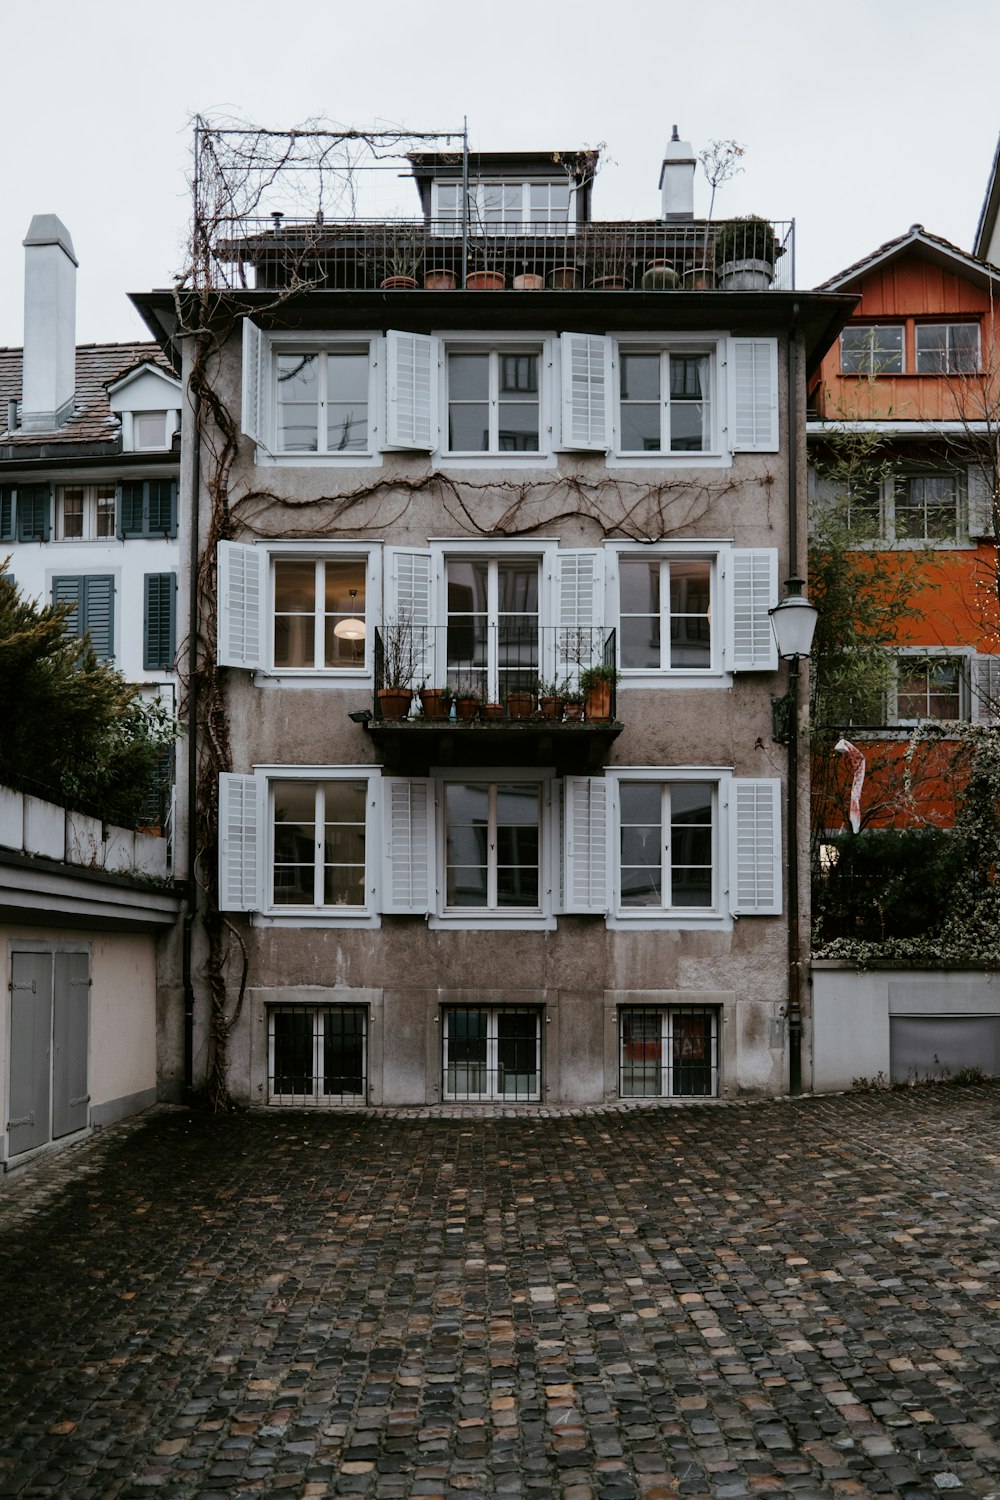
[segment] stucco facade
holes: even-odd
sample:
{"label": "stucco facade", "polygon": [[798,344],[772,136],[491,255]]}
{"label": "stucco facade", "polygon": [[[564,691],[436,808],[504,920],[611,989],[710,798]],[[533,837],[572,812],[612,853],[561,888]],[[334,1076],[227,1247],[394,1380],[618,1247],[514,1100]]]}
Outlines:
{"label": "stucco facade", "polygon": [[[217,758],[200,724],[199,808],[218,837],[187,851],[194,866],[219,858],[204,880],[233,939],[194,937],[189,1060],[195,1086],[210,1076],[224,1011],[226,1086],[245,1104],[589,1103],[623,1098],[783,1092],[787,1085],[786,749],[772,740],[771,699],[786,687],[767,619],[783,579],[803,573],[805,380],[845,316],[846,299],[775,292],[550,291],[304,290],[279,299],[259,286],[231,300],[221,349],[186,341],[186,384],[210,386],[241,435],[226,457],[222,522],[216,414],[193,408],[186,418],[182,473],[190,479],[200,555],[200,644]],[[613,721],[540,720],[539,683],[557,676],[571,693],[588,667],[607,660],[619,674]],[[399,619],[420,634],[405,718],[386,718],[378,697]],[[430,721],[419,687],[461,688],[463,675],[499,706],[497,722]],[[139,300],[150,325],[169,330],[170,306],[156,294]],[[511,694],[531,675],[533,716],[515,722]],[[568,650],[569,636],[589,642],[585,658]]]}

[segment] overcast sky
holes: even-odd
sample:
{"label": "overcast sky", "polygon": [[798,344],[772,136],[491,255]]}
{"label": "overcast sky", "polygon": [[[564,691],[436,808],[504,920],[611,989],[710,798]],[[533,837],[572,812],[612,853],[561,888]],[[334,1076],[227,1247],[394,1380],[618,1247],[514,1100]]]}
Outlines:
{"label": "overcast sky", "polygon": [[[916,223],[971,249],[1000,125],[996,79],[1000,47],[1000,4],[988,0],[845,0],[823,7],[800,0],[572,0],[530,0],[525,6],[474,6],[470,0],[381,0],[380,5],[327,0],[167,0],[38,0],[3,9],[0,111],[4,149],[0,347],[21,344],[23,324],[23,240],[33,213],[56,213],[70,229],[78,259],[78,342],[121,340],[146,336],[126,292],[168,286],[183,263],[188,220],[192,114],[243,119],[281,130],[317,117],[360,128],[389,123],[423,130],[459,128],[467,115],[473,148],[566,149],[605,141],[610,159],[595,184],[596,218],[656,217],[659,168],[673,122],[698,151],[713,138],[734,138],[746,145],[745,172],[722,191],[715,217],[748,212],[797,221],[797,283],[810,287]],[[696,209],[707,208],[707,189],[699,179]]]}

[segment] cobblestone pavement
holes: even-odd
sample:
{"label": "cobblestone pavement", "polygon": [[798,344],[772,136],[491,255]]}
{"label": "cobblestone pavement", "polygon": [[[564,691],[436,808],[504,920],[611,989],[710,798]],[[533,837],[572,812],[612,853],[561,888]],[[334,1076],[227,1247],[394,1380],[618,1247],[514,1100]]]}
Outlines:
{"label": "cobblestone pavement", "polygon": [[983,1085],[739,1104],[486,1118],[319,1113],[220,1118],[165,1108],[7,1178],[0,1192],[0,1495],[64,1497],[213,1496],[556,1497],[560,1500],[662,1500],[666,1497],[1000,1496],[1000,1086]]}

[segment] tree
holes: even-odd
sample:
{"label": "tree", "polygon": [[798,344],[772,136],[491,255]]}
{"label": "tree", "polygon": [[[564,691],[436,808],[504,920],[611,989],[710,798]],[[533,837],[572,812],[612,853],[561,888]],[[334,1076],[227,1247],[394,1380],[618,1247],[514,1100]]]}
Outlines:
{"label": "tree", "polygon": [[112,667],[98,663],[90,644],[65,635],[66,605],[39,605],[21,597],[6,573],[7,561],[0,564],[0,700],[5,706],[0,735],[0,783],[25,790],[124,827],[135,827],[147,799],[156,789],[159,764],[176,739],[176,724],[161,704],[143,703],[138,686],[131,685]]}

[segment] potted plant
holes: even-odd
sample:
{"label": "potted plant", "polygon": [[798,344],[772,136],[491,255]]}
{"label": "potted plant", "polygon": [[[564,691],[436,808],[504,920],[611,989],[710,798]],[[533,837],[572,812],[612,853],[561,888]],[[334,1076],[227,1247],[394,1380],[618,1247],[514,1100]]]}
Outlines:
{"label": "potted plant", "polygon": [[579,721],[583,718],[584,698],[583,693],[578,691],[569,691],[564,696],[564,710],[566,721],[571,722]]}
{"label": "potted plant", "polygon": [[772,285],[775,260],[784,249],[778,246],[771,224],[760,216],[750,215],[746,217],[724,221],[715,241],[714,258],[722,290],[766,290]]}
{"label": "potted plant", "polygon": [[424,289],[435,290],[456,290],[458,280],[456,272],[452,269],[447,267],[435,267],[425,269],[423,280]]}
{"label": "potted plant", "polygon": [[588,262],[591,272],[591,285],[594,289],[605,290],[616,290],[627,289],[626,273],[628,266],[628,254],[624,246],[616,240],[594,241],[588,252]]}
{"label": "potted plant", "polygon": [[544,276],[526,269],[514,276],[512,284],[514,290],[529,291],[544,289],[545,283]]}
{"label": "potted plant", "polygon": [[457,716],[460,719],[469,721],[477,718],[481,702],[481,695],[475,690],[469,686],[461,686],[456,690],[455,697]]}
{"label": "potted plant", "polygon": [[418,653],[411,618],[405,611],[384,621],[380,634],[381,644],[381,685],[377,694],[381,718],[406,718],[414,697],[411,686],[417,667]]}
{"label": "potted plant", "polygon": [[481,715],[484,720],[489,721],[497,721],[503,719],[505,715],[504,705],[499,702],[485,702],[481,707]]}
{"label": "potted plant", "polygon": [[536,702],[535,689],[512,689],[507,696],[507,709],[511,718],[520,720],[529,718],[535,712]]}
{"label": "potted plant", "polygon": [[591,721],[606,722],[611,720],[611,702],[612,688],[618,677],[617,669],[613,665],[602,664],[588,668],[580,674],[580,689],[584,697],[584,711],[586,720]]}
{"label": "potted plant", "polygon": [[655,260],[649,262],[643,274],[641,283],[643,290],[676,290],[680,283],[680,278],[675,268],[670,262],[663,260]]}
{"label": "potted plant", "polygon": [[564,685],[557,682],[552,682],[542,686],[539,699],[539,709],[543,718],[561,720],[565,701]]}
{"label": "potted plant", "polygon": [[451,690],[447,688],[427,688],[421,685],[418,691],[424,717],[428,719],[446,719],[449,714],[452,698]]}
{"label": "potted plant", "polygon": [[550,289],[575,289],[579,284],[579,274],[575,265],[569,264],[555,266],[547,275],[547,282]]}
{"label": "potted plant", "polygon": [[419,286],[417,278],[423,263],[422,250],[413,231],[396,233],[388,240],[380,263],[382,275],[379,285],[381,289],[392,290],[415,289]]}

